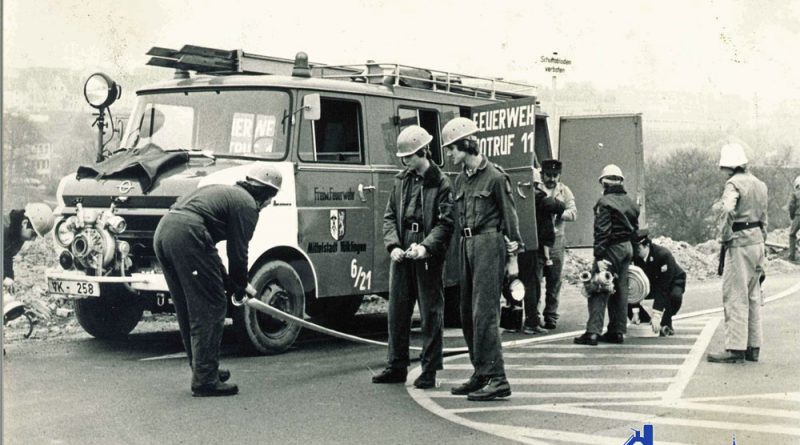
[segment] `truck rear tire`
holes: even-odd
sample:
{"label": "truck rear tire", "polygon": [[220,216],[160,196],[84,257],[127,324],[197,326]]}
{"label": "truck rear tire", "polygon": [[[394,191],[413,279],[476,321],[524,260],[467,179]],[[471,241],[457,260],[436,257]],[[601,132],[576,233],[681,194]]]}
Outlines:
{"label": "truck rear tire", "polygon": [[[294,343],[301,329],[299,325],[282,321],[244,305],[240,307],[235,307],[233,314],[234,329],[240,344],[246,352],[269,355],[284,352]],[[297,317],[303,317],[304,305],[304,294],[302,282],[294,269],[285,262],[275,260],[262,265],[252,277],[251,282],[258,292],[260,301]]]}
{"label": "truck rear tire", "polygon": [[74,306],[76,318],[83,329],[92,336],[99,339],[117,339],[127,336],[137,325],[141,319],[144,309],[144,305],[139,296],[127,291],[122,285],[101,286],[102,297],[74,300]]}

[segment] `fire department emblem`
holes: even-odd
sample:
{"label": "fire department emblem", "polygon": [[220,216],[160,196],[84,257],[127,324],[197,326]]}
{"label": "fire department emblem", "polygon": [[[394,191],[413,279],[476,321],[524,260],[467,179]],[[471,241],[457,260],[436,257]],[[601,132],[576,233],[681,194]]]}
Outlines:
{"label": "fire department emblem", "polygon": [[345,234],[345,210],[332,209],[330,212],[330,233],[333,239],[337,241],[342,239]]}

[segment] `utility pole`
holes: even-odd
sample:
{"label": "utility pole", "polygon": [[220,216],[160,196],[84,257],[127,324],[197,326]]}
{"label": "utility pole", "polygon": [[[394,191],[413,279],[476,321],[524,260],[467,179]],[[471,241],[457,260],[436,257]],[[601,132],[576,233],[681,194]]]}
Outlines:
{"label": "utility pole", "polygon": [[563,57],[559,57],[558,52],[553,52],[551,56],[541,56],[540,61],[545,64],[545,71],[551,74],[551,101],[552,111],[550,115],[551,118],[549,127],[550,129],[550,138],[553,149],[553,154],[555,158],[559,158],[559,131],[560,119],[557,102],[557,81],[558,75],[566,72],[566,67],[572,64],[572,61]]}

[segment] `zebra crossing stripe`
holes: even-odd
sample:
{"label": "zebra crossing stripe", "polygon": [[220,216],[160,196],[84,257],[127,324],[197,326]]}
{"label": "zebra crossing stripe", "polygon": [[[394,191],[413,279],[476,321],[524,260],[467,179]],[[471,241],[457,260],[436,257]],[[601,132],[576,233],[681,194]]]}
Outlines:
{"label": "zebra crossing stripe", "polygon": [[[650,385],[660,383],[670,383],[674,382],[675,378],[651,378],[639,380],[631,379],[630,377],[624,378],[591,378],[580,377],[576,378],[517,378],[509,379],[510,385],[586,385],[609,384],[617,384],[632,385],[643,384]],[[464,379],[440,379],[442,384],[460,384]]]}
{"label": "zebra crossing stripe", "polygon": [[628,353],[624,352],[602,353],[521,353],[503,353],[505,359],[532,359],[555,358],[561,359],[566,358],[619,358],[632,357],[644,359],[664,359],[683,360],[686,354],[674,353],[670,354],[666,353],[642,353],[635,351],[629,351]]}
{"label": "zebra crossing stripe", "polygon": [[[508,370],[529,371],[591,371],[596,372],[598,369],[597,365],[532,365],[510,364],[506,363],[504,367]],[[602,370],[679,370],[681,365],[677,364],[603,364]],[[473,370],[472,364],[455,364],[453,365],[448,365],[446,370]]]}
{"label": "zebra crossing stripe", "polygon": [[[587,399],[592,400],[597,399],[601,400],[622,399],[658,399],[659,402],[663,396],[663,391],[642,391],[638,392],[630,391],[585,392],[527,392],[514,390],[513,397],[515,400],[528,398],[533,399]],[[435,391],[426,393],[427,396],[433,398],[441,398],[464,399],[465,396],[453,395],[448,391]]]}

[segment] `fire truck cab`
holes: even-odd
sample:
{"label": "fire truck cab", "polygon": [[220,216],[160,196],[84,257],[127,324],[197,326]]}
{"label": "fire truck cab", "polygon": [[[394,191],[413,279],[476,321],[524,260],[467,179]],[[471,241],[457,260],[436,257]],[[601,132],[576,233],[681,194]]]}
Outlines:
{"label": "fire truck cab", "polygon": [[[271,162],[283,172],[283,188],[261,215],[249,249],[250,279],[265,302],[293,315],[332,320],[355,315],[365,294],[387,295],[389,256],[382,242],[383,215],[396,174],[403,168],[394,153],[397,134],[412,123],[423,127],[434,137],[430,145],[433,161],[452,177],[458,172],[446,161],[441,144],[441,127],[453,117],[467,116],[482,124],[481,150],[510,175],[526,247],[537,248],[531,170],[540,160],[552,157],[545,114],[540,111],[533,86],[391,63],[338,66],[309,64],[304,53],[292,60],[185,45],[180,51],[153,47],[149,64],[174,69],[174,79],[136,91],[137,101],[124,132],[119,156],[154,149],[188,152],[188,161],[160,170],[146,189],[134,178],[115,176],[79,179],[73,174],[62,179],[58,191],[58,222],[53,236],[61,267],[48,272],[49,292],[74,297],[77,319],[85,330],[99,339],[129,334],[145,311],[173,312],[167,287],[151,246],[157,223],[179,196],[197,187],[216,183],[234,184],[254,162]],[[230,305],[229,314],[242,345],[264,354],[283,352],[295,341],[300,328],[249,309]],[[450,323],[457,321],[458,258],[453,240],[446,264],[446,319]],[[217,245],[225,263],[224,246]]]}

